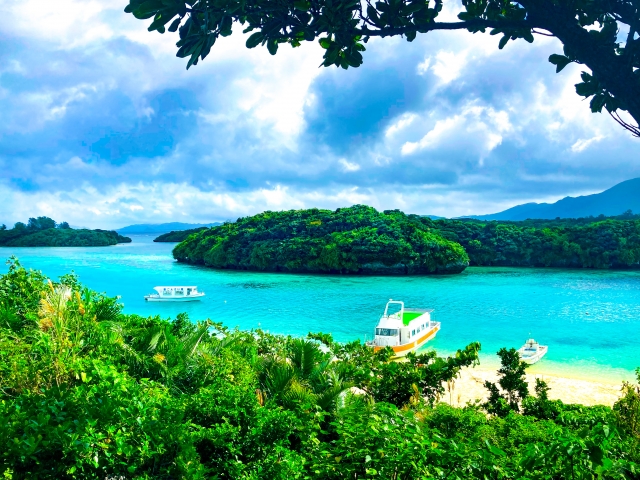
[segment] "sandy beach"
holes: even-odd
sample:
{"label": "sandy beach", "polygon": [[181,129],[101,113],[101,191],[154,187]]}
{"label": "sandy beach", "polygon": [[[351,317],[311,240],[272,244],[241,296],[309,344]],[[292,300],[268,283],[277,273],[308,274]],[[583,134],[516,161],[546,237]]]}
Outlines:
{"label": "sandy beach", "polygon": [[[539,372],[527,374],[527,379],[531,393],[534,392],[535,379],[540,378],[547,382],[550,388],[549,395],[550,399],[559,399],[566,403],[577,403],[585,405],[605,405],[612,406],[620,396],[622,383],[605,383],[582,379],[564,377]],[[486,400],[487,391],[482,384],[487,380],[497,383],[498,377],[495,369],[477,367],[473,368],[466,368],[461,371],[459,378],[455,380],[451,390],[446,392],[442,400],[455,406],[462,406],[477,399]]]}

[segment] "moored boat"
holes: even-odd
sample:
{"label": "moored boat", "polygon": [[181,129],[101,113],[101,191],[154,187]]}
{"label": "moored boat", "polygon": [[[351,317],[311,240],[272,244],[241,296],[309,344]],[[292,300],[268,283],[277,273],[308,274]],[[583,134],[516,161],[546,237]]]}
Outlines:
{"label": "moored boat", "polygon": [[157,293],[144,296],[146,301],[167,302],[182,302],[198,300],[205,296],[205,292],[199,292],[196,286],[157,286],[153,288]]}
{"label": "moored boat", "polygon": [[537,362],[546,354],[548,350],[548,346],[541,345],[532,338],[529,338],[526,342],[518,351],[519,354],[522,361],[528,364],[533,364]]}
{"label": "moored boat", "polygon": [[406,309],[403,301],[395,301],[390,299],[375,329],[373,340],[366,343],[377,351],[386,347],[392,348],[396,357],[403,356],[418,349],[428,341],[435,337],[440,328],[440,323],[432,321],[431,316],[433,309]]}

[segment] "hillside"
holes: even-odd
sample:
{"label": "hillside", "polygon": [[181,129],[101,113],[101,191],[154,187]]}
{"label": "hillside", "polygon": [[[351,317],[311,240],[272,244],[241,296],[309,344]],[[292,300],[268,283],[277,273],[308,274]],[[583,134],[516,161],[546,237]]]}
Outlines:
{"label": "hillside", "polygon": [[159,236],[153,240],[154,242],[165,243],[178,243],[184,241],[190,235],[207,229],[210,227],[200,227],[198,228],[183,230],[173,231],[163,234]]}
{"label": "hillside", "polygon": [[0,228],[0,247],[73,247],[96,246],[109,246],[121,243],[129,243],[132,239],[120,235],[115,231],[80,229],[71,229],[65,221],[59,224],[47,217],[39,217],[37,218],[30,218],[27,224],[20,222],[16,223],[13,229]]}
{"label": "hillside", "polygon": [[591,216],[596,217],[600,215],[611,216],[619,215],[627,211],[640,212],[640,177],[622,182],[603,192],[597,194],[575,197],[567,197],[552,204],[544,203],[530,203],[516,206],[498,213],[486,215],[472,216],[472,218],[484,220],[509,220],[514,221],[530,219],[577,218]]}
{"label": "hillside", "polygon": [[640,268],[640,216],[630,214],[627,218],[623,217],[600,219],[584,219],[534,220],[517,222],[495,221],[487,222],[475,220],[451,220],[423,221],[434,227],[441,236],[462,245],[468,254],[471,266],[496,266],[594,268],[600,269],[615,268]]}
{"label": "hillside", "polygon": [[370,274],[410,274],[459,273],[469,264],[467,254],[459,244],[443,239],[438,233],[423,226],[420,217],[407,215],[397,210],[380,212],[368,206],[357,205],[333,211],[316,209],[267,212],[193,234],[174,248],[173,254],[177,261],[203,265],[214,268],[290,272]]}
{"label": "hillside", "polygon": [[163,234],[168,232],[210,227],[220,225],[219,222],[204,224],[196,224],[176,222],[168,222],[170,223],[154,224],[137,224],[124,227],[116,230],[119,233],[124,235],[129,234]]}

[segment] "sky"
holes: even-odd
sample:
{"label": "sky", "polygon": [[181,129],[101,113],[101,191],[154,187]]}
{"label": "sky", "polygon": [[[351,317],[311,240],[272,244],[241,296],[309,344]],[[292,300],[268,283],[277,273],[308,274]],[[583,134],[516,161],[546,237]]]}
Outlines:
{"label": "sky", "polygon": [[[148,23],[123,12],[126,0],[0,0],[0,222],[9,225],[42,214],[77,226],[116,228],[135,223],[226,221],[268,210],[315,207],[332,209],[357,204],[447,217],[492,213],[526,202],[555,201],[563,197],[599,192],[629,178],[640,177],[637,149],[639,141],[620,128],[607,114],[591,114],[587,103],[573,91],[583,67],[571,64],[558,75],[546,58],[563,50],[556,39],[538,36],[533,44],[519,40],[498,51],[498,36],[457,32],[434,32],[418,36],[411,44],[402,38],[372,39],[367,45],[363,67],[348,70],[320,67],[323,51],[315,41],[294,49],[284,44],[273,57],[263,47],[247,50],[241,28],[218,41],[205,61],[186,71],[186,60],[175,57],[177,34],[147,32]],[[444,19],[454,16],[457,0],[445,1]]]}

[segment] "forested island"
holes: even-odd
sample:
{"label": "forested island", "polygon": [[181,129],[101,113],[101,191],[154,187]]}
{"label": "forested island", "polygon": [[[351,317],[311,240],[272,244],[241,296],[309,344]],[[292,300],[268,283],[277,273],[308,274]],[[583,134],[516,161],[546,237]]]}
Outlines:
{"label": "forested island", "polygon": [[0,386],[0,477],[8,479],[118,478],[155,479],[380,479],[446,478],[451,479],[637,479],[640,472],[640,386],[625,384],[615,406],[582,406],[549,399],[548,386],[540,379],[532,392],[524,381],[525,368],[514,349],[499,351],[502,364],[499,383],[486,382],[489,400],[457,408],[440,402],[448,385],[463,368],[477,364],[480,345],[474,342],[445,359],[432,352],[408,356],[407,362],[390,362],[390,348],[376,353],[358,341],[340,345],[327,334],[310,334],[306,339],[270,334],[260,331],[238,331],[210,321],[193,322],[183,313],[173,320],[124,314],[117,300],[84,287],[73,274],[52,282],[39,271],[25,270],[14,257],[9,263],[8,273],[0,276]]}
{"label": "forested island", "polygon": [[209,266],[215,268],[288,272],[329,273],[396,274],[460,273],[469,265],[469,259],[461,245],[444,238],[434,229],[424,225],[418,216],[409,216],[397,210],[379,212],[372,207],[357,205],[335,211],[316,209],[266,212],[192,234],[174,248],[173,255],[178,261]]}
{"label": "forested island", "polygon": [[183,241],[187,239],[191,234],[200,232],[209,228],[210,227],[200,227],[198,228],[190,229],[173,231],[160,235],[152,241],[157,242],[178,243]]}
{"label": "forested island", "polygon": [[470,260],[470,265],[481,266],[517,266],[540,267],[589,268],[605,269],[610,268],[640,268],[640,217],[629,213],[616,217],[545,220],[529,220],[516,222],[464,220],[437,220],[423,219],[423,223],[437,230],[440,236],[459,243],[465,248]]}
{"label": "forested island", "polygon": [[93,230],[85,229],[72,229],[67,222],[57,223],[49,217],[29,218],[27,225],[18,221],[12,229],[7,229],[5,225],[0,226],[0,247],[75,247],[98,246],[108,246],[131,242],[130,238],[119,235],[117,232],[97,229]]}
{"label": "forested island", "polygon": [[377,211],[370,207],[358,205],[333,211],[316,209],[267,212],[215,227],[165,234],[154,241],[182,241],[174,248],[173,255],[179,261],[216,268],[292,272],[331,273],[398,274],[458,273],[468,266],[560,267],[569,268],[640,268],[640,216],[628,212],[616,217],[595,217],[572,219],[509,221],[483,221],[471,219],[432,219],[422,216],[405,214],[397,210]]}

